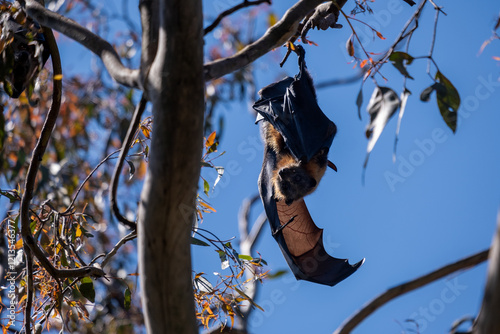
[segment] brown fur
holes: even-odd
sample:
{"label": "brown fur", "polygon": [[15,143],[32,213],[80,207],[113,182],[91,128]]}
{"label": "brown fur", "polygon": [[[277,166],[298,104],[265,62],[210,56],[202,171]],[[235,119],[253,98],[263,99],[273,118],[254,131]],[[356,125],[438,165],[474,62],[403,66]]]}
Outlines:
{"label": "brown fur", "polygon": [[314,191],[317,187],[326,170],[328,149],[324,149],[319,152],[308,162],[297,161],[286,146],[284,139],[281,135],[270,123],[266,122],[263,127],[264,131],[264,138],[267,146],[275,152],[276,156],[276,166],[273,171],[272,180],[274,191],[274,196],[277,201],[283,201],[288,205],[295,201],[300,199]]}

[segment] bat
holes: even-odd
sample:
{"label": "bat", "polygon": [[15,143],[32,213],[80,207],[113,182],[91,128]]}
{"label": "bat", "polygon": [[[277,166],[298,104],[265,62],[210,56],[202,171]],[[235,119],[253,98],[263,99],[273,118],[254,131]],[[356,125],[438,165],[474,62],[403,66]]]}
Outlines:
{"label": "bat", "polygon": [[21,94],[29,85],[43,67],[50,55],[50,51],[40,27],[37,23],[26,17],[23,11],[19,9],[12,14],[10,12],[6,13],[0,17],[0,26],[6,35],[12,37],[11,42],[7,43],[0,54],[0,74],[3,84],[5,92],[12,98],[18,98]]}
{"label": "bat", "polygon": [[280,247],[285,258],[296,278],[326,285],[333,286],[351,275],[363,264],[364,260],[352,265],[345,259],[334,258],[327,253],[323,244],[323,230],[317,227],[308,210],[303,198],[315,190],[325,172],[328,162],[327,155],[336,132],[336,126],[322,111],[318,105],[312,79],[307,71],[304,58],[306,53],[301,46],[296,46],[300,72],[294,77],[288,77],[266,87],[259,92],[261,98],[252,105],[258,114],[256,123],[260,123],[265,144],[263,166],[258,180],[260,194],[271,228],[272,234]]}

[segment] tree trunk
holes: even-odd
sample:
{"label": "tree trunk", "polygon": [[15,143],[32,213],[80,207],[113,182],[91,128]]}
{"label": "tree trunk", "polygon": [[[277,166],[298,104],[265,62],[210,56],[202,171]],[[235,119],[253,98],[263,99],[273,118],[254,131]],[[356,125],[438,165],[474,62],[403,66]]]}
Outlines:
{"label": "tree trunk", "polygon": [[204,106],[203,51],[202,18],[202,5],[200,0],[160,0],[159,5],[159,21],[160,27],[158,51],[149,74],[146,89],[149,98],[153,105],[154,122],[148,173],[141,196],[138,220],[139,260],[139,268],[142,300],[147,330],[149,334],[188,333],[197,333],[191,277],[190,234],[195,205],[200,168]]}
{"label": "tree trunk", "polygon": [[489,256],[489,262],[487,280],[481,309],[475,324],[473,332],[475,334],[500,334],[500,322],[499,318],[500,312],[500,213],[498,217],[496,234],[493,241]]}

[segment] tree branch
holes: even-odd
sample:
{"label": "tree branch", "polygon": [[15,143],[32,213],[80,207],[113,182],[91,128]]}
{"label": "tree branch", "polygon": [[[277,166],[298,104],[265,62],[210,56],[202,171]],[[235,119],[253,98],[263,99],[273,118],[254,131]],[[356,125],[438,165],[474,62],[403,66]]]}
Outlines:
{"label": "tree branch", "polygon": [[295,34],[300,23],[303,19],[307,15],[319,5],[325,1],[322,0],[303,0],[298,2],[285,13],[281,20],[267,30],[263,36],[253,43],[247,46],[234,55],[226,58],[215,60],[204,65],[205,80],[208,81],[221,77],[245,66],[251,63],[273,49],[282,45],[291,37]]}
{"label": "tree branch", "polygon": [[496,234],[493,241],[490,254],[490,260],[488,269],[486,286],[484,291],[484,295],[480,312],[474,325],[473,332],[475,334],[479,334],[500,333],[500,323],[498,319],[498,315],[500,311],[500,232],[500,213],[497,220],[497,227]]}
{"label": "tree branch", "polygon": [[76,41],[100,57],[109,73],[111,77],[119,83],[132,88],[142,88],[142,84],[139,79],[139,70],[133,70],[126,67],[122,64],[119,56],[110,43],[86,29],[74,21],[59,14],[52,12],[41,5],[34,0],[27,0],[25,1],[20,1],[24,6],[27,14],[40,24],[58,31]]}
{"label": "tree branch", "polygon": [[453,263],[440,268],[430,273],[413,280],[391,288],[374,299],[367,304],[361,309],[343,323],[333,334],[348,334],[358,325],[379,308],[388,302],[404,294],[414,290],[459,270],[474,266],[488,259],[489,248],[488,249]]}
{"label": "tree branch", "polygon": [[204,35],[208,34],[210,32],[217,27],[217,25],[221,22],[224,17],[228,16],[237,11],[240,9],[263,3],[267,3],[271,6],[271,0],[257,0],[253,1],[249,0],[244,0],[243,2],[233,7],[226,10],[219,14],[215,20],[209,26],[204,29]]}
{"label": "tree branch", "polygon": [[54,75],[53,82],[53,90],[52,103],[47,115],[39,138],[33,151],[32,157],[29,165],[25,182],[23,195],[21,199],[20,210],[21,232],[25,254],[26,254],[28,282],[27,295],[27,299],[25,311],[25,329],[26,333],[31,333],[31,312],[33,293],[33,253],[37,258],[43,267],[55,278],[86,276],[91,274],[101,276],[104,274],[100,269],[93,267],[89,267],[67,270],[57,270],[46,257],[35,241],[31,233],[30,224],[29,207],[33,194],[36,177],[42,158],[47,146],[57,119],[60,110],[62,91],[62,70],[60,56],[54,36],[51,30],[47,27],[43,27],[43,32],[49,46],[51,54]]}
{"label": "tree branch", "polygon": [[117,219],[124,225],[130,229],[135,230],[137,226],[135,222],[130,221],[121,214],[117,204],[116,196],[120,173],[121,173],[125,159],[132,144],[135,132],[139,125],[141,117],[145,109],[147,101],[143,93],[140,101],[135,110],[132,118],[126,135],[122,144],[121,151],[117,162],[113,174],[111,182],[111,190],[109,194],[110,198],[110,203],[114,214]]}

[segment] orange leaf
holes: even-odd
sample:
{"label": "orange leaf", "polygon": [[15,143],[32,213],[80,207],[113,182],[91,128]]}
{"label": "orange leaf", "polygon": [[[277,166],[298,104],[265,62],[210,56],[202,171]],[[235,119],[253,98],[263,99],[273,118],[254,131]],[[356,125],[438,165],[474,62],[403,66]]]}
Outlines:
{"label": "orange leaf", "polygon": [[145,126],[143,126],[142,123],[140,127],[143,134],[147,139],[150,139],[150,130]]}
{"label": "orange leaf", "polygon": [[360,67],[362,68],[367,64],[368,60],[364,59],[366,60],[364,60],[360,63]]}
{"label": "orange leaf", "polygon": [[206,149],[207,148],[211,147],[214,143],[216,135],[216,131],[213,131],[208,137],[206,140],[205,145]]}
{"label": "orange leaf", "polygon": [[384,37],[383,36],[380,32],[379,32],[377,31],[376,33],[379,38],[383,40],[387,39]]}

